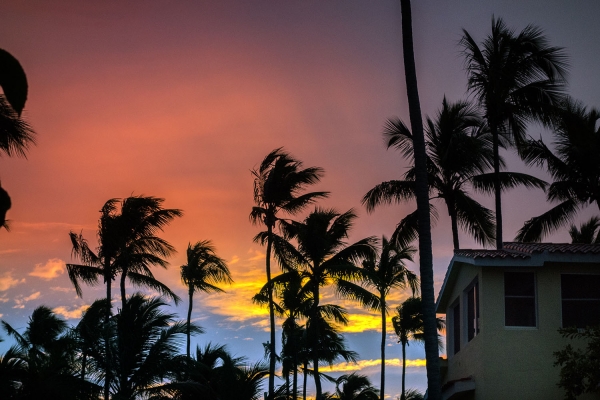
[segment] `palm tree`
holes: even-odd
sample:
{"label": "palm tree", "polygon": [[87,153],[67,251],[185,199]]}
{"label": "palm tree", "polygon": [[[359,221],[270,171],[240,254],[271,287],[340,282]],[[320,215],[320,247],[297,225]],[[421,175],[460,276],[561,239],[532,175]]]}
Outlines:
{"label": "palm tree", "polygon": [[536,120],[546,123],[550,122],[550,113],[561,99],[567,67],[565,55],[562,48],[549,46],[547,39],[540,28],[530,25],[517,34],[506,26],[502,19],[492,18],[492,31],[479,46],[470,34],[464,29],[460,44],[463,49],[468,77],[468,88],[478,100],[491,131],[493,140],[494,166],[495,181],[494,185],[496,220],[496,247],[502,249],[502,224],[500,166],[499,150],[500,144],[500,135],[506,135],[520,152],[525,140],[525,131],[527,122]]}
{"label": "palm tree", "polygon": [[[121,290],[122,310],[126,309],[125,280],[127,276],[134,284],[146,286],[156,290],[178,302],[180,298],[165,285],[155,279],[149,268],[153,264],[166,267],[167,263],[163,258],[175,252],[170,244],[154,234],[175,217],[183,214],[180,210],[162,208],[163,199],[152,197],[133,196],[123,200],[117,199],[108,200],[102,207],[98,233],[99,246],[96,252],[92,251],[83,235],[69,232],[74,254],[83,264],[66,264],[67,272],[78,296],[83,296],[79,281],[92,285],[97,283],[101,276],[106,286],[107,307],[105,311],[105,324],[108,325],[112,312],[111,284],[119,272],[121,273]],[[110,369],[111,357],[108,337],[104,339],[107,365],[104,394],[105,400],[109,400],[111,375]],[[121,214],[116,210],[121,203]]]}
{"label": "palm tree", "polygon": [[419,283],[418,278],[415,274],[406,267],[405,262],[407,260],[412,261],[412,256],[416,250],[412,247],[407,247],[399,248],[396,242],[390,242],[384,236],[382,239],[382,247],[380,255],[363,260],[362,265],[365,277],[364,284],[368,287],[372,287],[377,292],[377,296],[381,313],[381,377],[380,392],[381,400],[384,400],[385,386],[385,363],[386,329],[387,324],[386,317],[388,310],[386,301],[388,293],[393,289],[403,289],[410,288],[413,295],[417,292]]}
{"label": "palm tree", "polygon": [[[333,210],[323,210],[316,208],[303,222],[289,221],[280,221],[280,228],[284,234],[284,239],[297,241],[297,248],[286,246],[284,255],[278,248],[278,258],[287,264],[301,270],[306,290],[310,293],[312,298],[307,327],[307,332],[312,349],[312,354],[317,400],[322,400],[322,392],[319,374],[319,347],[318,343],[321,319],[319,315],[320,288],[334,282],[338,294],[348,298],[357,300],[372,309],[376,309],[378,301],[369,291],[350,281],[362,279],[362,270],[355,265],[363,258],[371,256],[375,252],[374,243],[374,238],[369,237],[350,245],[345,244],[345,240],[356,216],[353,210],[340,214]],[[285,241],[277,241],[283,245]]]}
{"label": "palm tree", "polygon": [[106,355],[103,351],[105,348],[103,341],[106,337],[113,337],[114,333],[109,331],[114,329],[114,324],[104,324],[103,319],[108,303],[107,299],[100,299],[93,302],[86,310],[83,314],[79,322],[73,329],[78,350],[81,354],[81,367],[80,378],[85,380],[91,369],[93,374],[107,370],[106,361]]}
{"label": "palm tree", "polygon": [[[178,353],[181,343],[180,337],[184,337],[188,330],[185,321],[175,321],[175,315],[163,312],[160,308],[167,304],[160,298],[154,297],[147,297],[139,293],[135,293],[126,300],[125,307],[121,312],[114,316],[119,350],[115,352],[113,367],[114,373],[118,378],[113,384],[115,399],[132,400],[143,396],[160,395],[170,391],[173,387],[168,383],[164,384],[165,379],[173,378],[182,366],[178,361]],[[192,324],[191,330],[196,333],[202,333],[203,329]]]}
{"label": "palm tree", "polygon": [[260,393],[261,383],[264,377],[269,373],[265,365],[259,362],[249,365],[245,357],[235,357],[229,353],[225,345],[214,345],[210,342],[202,348],[196,347],[196,357],[192,361],[189,376],[190,380],[206,386],[205,394],[201,398],[209,400],[257,400],[261,399]]}
{"label": "palm tree", "polygon": [[7,322],[2,321],[3,329],[16,340],[17,345],[11,348],[3,358],[3,367],[9,367],[9,377],[12,381],[12,387],[16,388],[17,398],[31,400],[41,398],[63,399],[84,398],[89,398],[99,393],[100,387],[77,376],[76,350],[76,344],[69,332],[67,323],[46,306],[39,306],[33,312],[28,322],[25,332],[21,334]]}
{"label": "palm tree", "polygon": [[[425,130],[427,151],[428,179],[432,198],[443,199],[450,217],[454,249],[459,249],[458,225],[467,231],[479,242],[484,245],[493,243],[494,237],[493,213],[470,196],[467,191],[469,185],[481,191],[493,191],[493,174],[486,173],[493,164],[493,154],[489,132],[485,123],[473,107],[466,102],[448,103],[445,97],[442,102],[442,106],[434,121],[427,117]],[[384,182],[369,191],[362,200],[369,212],[382,203],[412,200],[415,196],[415,168],[411,167],[404,175],[405,179]],[[407,159],[413,159],[413,135],[405,124],[399,119],[388,120],[383,134],[388,138],[388,148],[397,147]],[[523,173],[501,172],[500,176],[503,190],[520,184],[529,187],[545,187],[545,182]],[[394,236],[401,234],[407,238],[402,244],[406,245],[416,237],[417,227],[415,213],[411,213],[400,223]],[[437,214],[434,206],[430,204],[433,214]],[[499,162],[504,165],[503,159]]]}
{"label": "palm tree", "polygon": [[431,235],[430,208],[428,194],[427,159],[420,105],[414,56],[412,30],[412,17],[410,0],[401,0],[403,54],[411,130],[414,136],[413,142],[415,165],[415,195],[417,203],[419,251],[420,263],[421,293],[423,298],[423,308],[425,331],[425,348],[427,364],[428,390],[430,400],[441,400],[441,387],[439,354],[437,344],[437,334],[435,322],[436,316],[435,309],[432,248]]}
{"label": "palm tree", "polygon": [[594,216],[587,221],[581,224],[579,228],[572,224],[569,230],[569,234],[572,240],[572,243],[599,244],[600,242],[600,217]]}
{"label": "palm tree", "polygon": [[[397,307],[397,315],[392,318],[392,324],[402,346],[402,394],[400,400],[407,400],[405,385],[406,353],[406,346],[408,346],[410,340],[414,340],[424,342],[425,338],[424,333],[424,324],[422,308],[422,300],[418,297],[410,297]],[[443,319],[436,317],[437,330],[443,330],[445,325]],[[441,338],[438,334],[438,347],[441,347]]]}
{"label": "palm tree", "polygon": [[[5,96],[0,96],[0,155],[3,151],[9,157],[15,155],[24,157],[29,146],[36,143],[34,137],[35,133],[28,123],[21,118],[21,114],[27,98],[28,86],[25,72],[17,59],[5,50],[0,49],[0,86],[3,90]],[[0,186],[0,228],[4,227],[8,229],[6,222],[6,213],[11,207],[10,195]]]}
{"label": "palm tree", "polygon": [[[272,234],[280,211],[293,215],[299,212],[317,199],[327,197],[329,192],[315,192],[300,194],[306,186],[317,183],[323,174],[323,169],[316,167],[302,168],[302,163],[292,157],[281,148],[277,148],[269,153],[263,160],[259,168],[252,171],[254,178],[254,199],[256,206],[251,210],[250,218],[253,223],[263,223],[267,229],[266,270],[267,282],[271,282],[271,270],[270,266],[272,243]],[[272,399],[274,391],[275,363],[276,350],[275,345],[275,320],[273,307],[269,305],[270,338],[269,385],[269,399]],[[269,304],[273,302],[271,290],[268,290]]]}
{"label": "palm tree", "polygon": [[224,260],[217,256],[210,240],[196,242],[193,246],[189,243],[187,251],[187,264],[181,266],[181,278],[184,284],[188,287],[189,303],[187,318],[187,332],[186,353],[188,360],[190,357],[190,336],[191,316],[193,305],[193,295],[197,290],[206,293],[224,291],[215,284],[224,283],[232,284],[231,274]]}
{"label": "palm tree", "polygon": [[539,241],[546,235],[569,222],[582,206],[594,203],[600,210],[600,162],[598,156],[600,149],[600,128],[597,128],[597,123],[600,118],[600,112],[593,108],[589,110],[581,103],[568,98],[562,105],[560,111],[555,119],[553,128],[555,151],[550,150],[542,140],[529,140],[524,147],[523,153],[524,159],[529,165],[534,164],[545,167],[554,180],[547,192],[547,200],[552,201],[559,201],[560,203],[548,211],[527,221],[517,235],[517,240],[526,242]]}
{"label": "palm tree", "polygon": [[[340,376],[336,381],[336,390],[334,395],[327,397],[328,400],[379,400],[379,392],[371,383],[367,376],[352,373],[352,374]],[[380,397],[383,398],[383,393]]]}

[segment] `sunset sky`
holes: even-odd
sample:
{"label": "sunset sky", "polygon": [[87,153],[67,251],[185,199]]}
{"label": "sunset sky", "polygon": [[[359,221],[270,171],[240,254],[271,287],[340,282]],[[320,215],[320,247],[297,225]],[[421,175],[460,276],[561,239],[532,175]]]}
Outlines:
{"label": "sunset sky", "polygon": [[[253,203],[251,172],[269,151],[282,146],[307,166],[323,166],[326,176],[313,190],[329,190],[332,196],[318,205],[344,211],[354,207],[359,217],[351,233],[350,242],[369,236],[391,235],[397,222],[415,205],[392,205],[368,215],[359,201],[368,190],[382,181],[400,178],[408,165],[394,150],[386,151],[381,133],[385,119],[396,116],[408,122],[401,41],[399,0],[252,1],[10,1],[0,3],[0,46],[18,58],[26,71],[30,89],[24,115],[38,134],[26,159],[0,157],[0,178],[14,205],[8,214],[11,231],[0,230],[0,318],[21,329],[34,308],[44,303],[74,323],[88,304],[103,295],[103,287],[83,287],[84,298],[77,298],[65,273],[64,263],[72,262],[68,231],[81,232],[95,246],[99,210],[108,198],[149,195],[165,198],[165,207],[182,209],[185,215],[168,226],[162,236],[178,249],[168,270],[156,270],[156,276],[184,298],[185,290],[178,277],[188,243],[210,238],[230,267],[235,283],[222,295],[198,296],[193,317],[208,333],[195,337],[193,343],[217,342],[228,345],[232,352],[256,361],[264,356],[262,343],[268,340],[266,310],[253,305],[250,299],[264,283],[264,249],[251,241],[260,228],[247,219]],[[596,0],[525,2],[521,0],[422,0],[413,2],[413,23],[417,69],[423,114],[435,115],[445,94],[450,101],[466,99],[466,77],[458,43],[463,27],[479,41],[489,32],[492,16],[502,17],[510,27],[520,30],[530,23],[542,27],[553,45],[565,47],[570,57],[569,94],[591,106],[600,107],[600,26],[597,22],[600,6]],[[342,302],[352,314],[345,338],[363,360],[359,366],[378,385],[379,317],[328,294],[325,301]],[[524,221],[549,209],[542,191],[513,191],[505,194],[505,241],[512,240]],[[440,217],[432,232],[437,293],[452,254],[451,226],[440,205]],[[424,352],[421,345],[410,345],[408,387],[425,388]],[[394,399],[399,392],[399,349],[393,336],[389,336],[387,393]],[[540,127],[532,127],[529,135],[551,139]],[[510,156],[510,169],[526,171],[522,163]],[[393,293],[392,306],[397,306],[408,293]],[[480,247],[462,233],[461,246]],[[171,310],[185,318],[186,302]],[[551,237],[549,241],[568,241],[564,231]],[[540,169],[530,169],[531,174],[546,178]],[[479,197],[491,208],[492,198]],[[0,344],[3,353],[11,341]]]}

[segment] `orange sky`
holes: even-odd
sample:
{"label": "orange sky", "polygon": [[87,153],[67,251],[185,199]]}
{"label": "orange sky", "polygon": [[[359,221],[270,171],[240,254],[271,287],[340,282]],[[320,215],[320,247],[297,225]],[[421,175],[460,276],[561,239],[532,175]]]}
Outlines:
{"label": "orange sky", "polygon": [[[21,60],[29,80],[30,92],[24,115],[37,131],[37,145],[29,151],[27,160],[0,158],[0,179],[12,197],[11,232],[0,231],[0,315],[14,326],[21,327],[33,308],[43,303],[72,318],[102,293],[100,288],[84,288],[84,299],[76,299],[64,272],[63,263],[71,261],[68,230],[81,231],[93,244],[100,206],[109,198],[144,194],[166,198],[165,206],[183,209],[186,215],[168,226],[164,235],[179,251],[170,269],[156,274],[183,296],[178,274],[187,243],[211,238],[220,256],[228,260],[236,283],[226,294],[201,300],[194,316],[209,332],[196,339],[199,344],[211,340],[227,343],[236,352],[257,359],[263,355],[261,342],[266,341],[264,311],[252,307],[249,298],[262,283],[263,249],[251,242],[259,228],[250,224],[247,216],[252,206],[252,178],[250,172],[272,148],[283,146],[308,166],[322,166],[327,174],[315,190],[331,190],[331,198],[319,204],[344,211],[354,206],[360,215],[350,240],[389,233],[412,206],[389,206],[367,216],[359,199],[378,182],[400,177],[406,165],[399,155],[385,150],[380,132],[385,119],[397,115],[407,120],[401,49],[399,4],[395,1],[229,1],[89,2],[4,1],[0,6],[0,45]],[[416,53],[423,113],[435,114],[444,93],[452,100],[464,99],[466,81],[457,44],[462,26],[479,38],[487,32],[492,14],[503,17],[510,26],[520,29],[530,22],[544,27],[553,44],[567,47],[572,59],[570,93],[591,105],[600,106],[597,48],[600,29],[595,20],[599,6],[593,0],[576,2],[548,1],[542,10],[519,1],[465,0],[421,0],[413,5]],[[548,208],[542,193],[513,191],[506,196],[506,240],[510,240],[524,221]],[[354,314],[347,339],[366,361],[378,359],[377,331],[359,332],[376,326],[378,318],[347,304]],[[439,287],[452,252],[450,229],[441,206],[440,219],[433,233],[436,280]],[[411,346],[411,359],[423,358],[418,346]],[[423,387],[423,371],[414,376],[414,385]],[[398,347],[391,347],[390,358],[399,358]],[[463,233],[461,240],[467,246],[475,246]],[[552,240],[567,240],[563,233]],[[404,295],[394,294],[398,304]]]}

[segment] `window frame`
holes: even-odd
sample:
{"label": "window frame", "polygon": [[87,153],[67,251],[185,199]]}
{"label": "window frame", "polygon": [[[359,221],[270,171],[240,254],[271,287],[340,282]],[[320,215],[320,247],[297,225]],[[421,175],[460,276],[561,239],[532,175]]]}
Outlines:
{"label": "window frame", "polygon": [[[580,273],[574,272],[576,273],[568,272],[560,272],[560,291],[561,313],[561,328],[566,328],[564,325],[564,306],[563,302],[566,300],[563,297],[563,276],[567,275],[571,275],[571,276],[575,275],[596,276],[600,276],[600,274],[596,273],[578,272]],[[598,298],[571,298],[566,301],[584,301],[588,300],[596,301],[600,302],[600,297]],[[583,326],[581,327],[577,326],[577,328],[584,328]],[[572,327],[571,325],[567,327]]]}
{"label": "window frame", "polygon": [[[518,270],[513,269],[509,270],[503,270],[503,299],[504,303],[503,308],[503,325],[505,329],[510,330],[535,330],[539,329],[539,321],[538,298],[538,290],[537,275],[536,271],[528,270]],[[521,325],[506,325],[506,309],[507,311],[506,302],[507,297],[506,292],[506,274],[531,274],[533,277],[533,285],[534,291],[533,296],[521,296],[509,295],[508,298],[529,298],[533,297],[534,303],[535,324],[533,326]]]}
{"label": "window frame", "polygon": [[[478,276],[463,290],[464,305],[463,310],[464,316],[463,320],[464,334],[467,344],[480,334],[480,286]],[[471,290],[474,290],[474,299],[473,303],[474,307],[473,315],[474,319],[471,319],[470,312],[470,294]],[[473,328],[473,336],[470,338],[471,328]],[[469,326],[474,320],[474,327]]]}

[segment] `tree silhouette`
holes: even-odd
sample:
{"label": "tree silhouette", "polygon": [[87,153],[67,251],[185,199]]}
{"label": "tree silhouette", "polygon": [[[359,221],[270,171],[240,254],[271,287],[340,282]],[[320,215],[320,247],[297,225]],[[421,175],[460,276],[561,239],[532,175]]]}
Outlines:
{"label": "tree silhouette", "polygon": [[520,151],[525,141],[526,122],[533,121],[550,122],[552,112],[563,97],[562,93],[566,71],[566,57],[562,48],[550,46],[541,29],[530,24],[518,34],[506,26],[501,18],[492,18],[492,31],[483,41],[480,47],[470,34],[464,29],[460,44],[463,50],[468,77],[468,88],[480,103],[492,134],[494,158],[494,186],[496,221],[496,248],[502,249],[502,222],[500,166],[499,148],[500,144],[500,135],[504,135]]}
{"label": "tree silhouette", "polygon": [[[112,311],[111,283],[121,273],[120,287],[121,291],[122,310],[124,310],[126,301],[125,290],[125,277],[129,278],[134,284],[149,287],[171,298],[176,302],[180,298],[165,285],[155,279],[149,267],[155,265],[166,267],[167,263],[162,257],[172,254],[174,250],[170,244],[154,235],[174,218],[182,214],[180,210],[162,208],[163,199],[152,197],[133,196],[123,200],[117,199],[108,200],[102,208],[98,231],[98,251],[92,251],[82,235],[70,232],[70,236],[74,254],[83,264],[66,264],[68,275],[78,296],[82,295],[80,280],[87,284],[97,284],[99,278],[103,278],[106,290],[107,307],[105,311],[105,324],[108,326]],[[108,338],[104,338],[107,369],[105,379],[104,398],[108,400],[111,380],[111,351]],[[117,212],[119,203],[121,204],[121,213]]]}
{"label": "tree silhouette", "polygon": [[439,355],[437,344],[437,339],[433,269],[430,214],[430,208],[428,195],[427,158],[419,98],[413,46],[411,5],[410,0],[401,0],[403,55],[411,129],[414,137],[413,141],[415,165],[415,194],[417,202],[419,253],[420,265],[421,292],[423,299],[423,306],[425,337],[425,350],[427,363],[428,393],[430,400],[441,400],[441,385]]}
{"label": "tree silhouette", "polygon": [[[399,342],[402,347],[402,392],[400,400],[408,400],[407,393],[405,387],[406,351],[410,340],[424,342],[425,338],[424,333],[424,327],[422,307],[422,300],[418,297],[410,297],[397,307],[397,314],[392,319],[392,323]],[[436,318],[437,330],[442,330],[445,326],[444,321],[440,318]],[[438,347],[441,347],[441,337],[438,335]]]}
{"label": "tree silhouette", "polygon": [[381,375],[380,392],[381,400],[384,400],[385,386],[385,364],[386,330],[387,324],[386,317],[388,312],[387,301],[387,297],[392,289],[401,290],[411,289],[413,296],[418,289],[419,282],[417,276],[404,265],[406,260],[412,261],[412,256],[416,249],[409,247],[399,248],[396,242],[391,242],[382,236],[382,246],[380,254],[375,257],[370,257],[362,261],[362,268],[364,272],[364,283],[367,287],[375,289],[377,297],[379,301],[379,307],[381,314]]}
{"label": "tree silhouette", "polygon": [[[302,168],[302,163],[292,157],[281,148],[277,148],[269,153],[263,160],[259,168],[252,171],[254,178],[254,199],[256,206],[251,210],[250,218],[253,223],[263,223],[267,229],[266,246],[266,268],[267,282],[271,282],[271,270],[270,266],[272,245],[272,233],[278,218],[278,213],[282,212],[294,215],[316,200],[328,196],[328,192],[315,192],[300,194],[307,186],[317,183],[323,174],[323,169],[316,167]],[[272,291],[268,290],[270,333],[269,388],[269,399],[272,400],[274,391],[275,361],[276,352],[275,343],[275,319],[272,304]]]}
{"label": "tree silhouette", "polygon": [[215,254],[215,250],[210,240],[196,242],[193,246],[189,243],[187,251],[187,263],[181,266],[181,277],[183,282],[188,288],[189,304],[187,316],[187,329],[186,356],[190,359],[190,338],[191,316],[193,305],[193,294],[197,291],[208,293],[213,292],[223,292],[223,290],[215,285],[221,283],[231,283],[232,281],[230,272],[224,260],[220,258]]}
{"label": "tree silhouette", "polygon": [[523,153],[524,159],[529,165],[545,166],[554,181],[550,186],[547,192],[547,200],[553,202],[559,200],[559,204],[541,215],[528,220],[518,233],[517,240],[528,242],[541,240],[546,235],[567,224],[583,206],[594,203],[600,210],[600,160],[598,156],[600,149],[600,128],[595,127],[600,117],[600,112],[593,108],[589,110],[579,102],[569,99],[563,103],[554,123],[553,135],[555,151],[550,150],[542,140],[529,140],[524,147]]}

